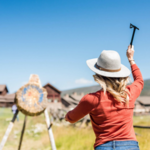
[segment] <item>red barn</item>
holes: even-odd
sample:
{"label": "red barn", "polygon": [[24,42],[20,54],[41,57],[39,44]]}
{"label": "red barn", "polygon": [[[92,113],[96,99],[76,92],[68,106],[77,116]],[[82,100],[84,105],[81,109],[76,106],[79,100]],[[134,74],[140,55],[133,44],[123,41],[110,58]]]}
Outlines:
{"label": "red barn", "polygon": [[48,96],[47,94],[48,102],[55,102],[53,103],[61,102],[61,91],[60,91],[49,83],[48,83],[44,86],[43,86],[47,91]]}

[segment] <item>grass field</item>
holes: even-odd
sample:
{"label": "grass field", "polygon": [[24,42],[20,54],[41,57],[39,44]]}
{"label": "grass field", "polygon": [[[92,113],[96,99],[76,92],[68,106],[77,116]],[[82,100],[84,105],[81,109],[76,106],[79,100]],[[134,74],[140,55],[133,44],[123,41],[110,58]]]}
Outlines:
{"label": "grass field", "polygon": [[[91,127],[86,128],[82,129],[76,128],[69,126],[58,126],[54,125],[52,128],[55,139],[57,150],[92,150],[95,138],[95,136],[93,132]],[[27,124],[24,136],[21,150],[51,150],[50,145],[48,134],[46,129],[45,118],[43,113],[42,115],[35,117],[28,117],[27,120]],[[17,150],[19,142],[20,135],[22,127],[24,116],[23,114],[19,113],[19,122],[16,121],[13,129],[9,137],[3,150]],[[1,141],[4,134],[12,117],[12,113],[9,107],[9,109],[0,108],[0,141]],[[141,150],[150,150],[150,129],[135,129],[135,132],[138,134],[137,139],[138,139]],[[134,117],[134,124],[139,125],[150,125],[150,116],[142,116],[138,117]],[[38,132],[39,128],[44,130],[42,132]]]}

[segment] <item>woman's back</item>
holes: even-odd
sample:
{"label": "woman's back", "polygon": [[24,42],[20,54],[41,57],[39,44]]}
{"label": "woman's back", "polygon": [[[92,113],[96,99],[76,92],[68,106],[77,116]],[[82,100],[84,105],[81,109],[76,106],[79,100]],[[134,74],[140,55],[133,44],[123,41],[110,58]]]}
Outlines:
{"label": "woman's back", "polygon": [[96,140],[94,146],[95,147],[108,141],[121,140],[136,140],[135,134],[133,128],[132,118],[133,114],[133,106],[129,106],[129,108],[122,103],[118,102],[108,93],[105,96],[103,91],[99,91],[89,96],[99,95],[99,103],[97,107],[90,112],[90,116],[93,128],[94,131],[96,136]]}

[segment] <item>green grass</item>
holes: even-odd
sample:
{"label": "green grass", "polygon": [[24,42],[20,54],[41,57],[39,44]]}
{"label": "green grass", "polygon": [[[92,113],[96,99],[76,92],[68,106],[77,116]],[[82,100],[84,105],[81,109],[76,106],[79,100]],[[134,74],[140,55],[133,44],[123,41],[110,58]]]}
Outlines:
{"label": "green grass", "polygon": [[[141,149],[142,150],[150,150],[150,129],[143,129],[135,128],[135,132],[138,134],[137,139],[139,143],[139,145]],[[137,117],[133,117],[133,121],[134,125],[137,125],[150,126],[150,116],[135,116]]]}
{"label": "green grass", "polygon": [[[95,138],[95,136],[91,127],[92,126],[82,129],[76,128],[72,126],[66,126],[68,127],[60,126],[62,127],[53,126],[52,128],[55,139],[57,150],[92,150]],[[44,114],[41,115],[36,117],[28,117],[27,120],[27,124],[24,136],[21,150],[51,150],[50,145],[48,134],[46,130],[46,127]],[[20,135],[22,128],[24,116],[22,113],[19,113],[19,122],[15,121],[15,124],[13,130],[12,130],[6,143],[3,150],[17,150],[19,142]],[[12,113],[10,108],[4,109],[0,108],[0,142],[7,128],[12,117]],[[137,139],[138,139],[141,150],[149,150],[150,148],[150,129],[135,129],[135,132],[138,134]],[[143,116],[139,117],[134,117],[133,120],[134,124],[139,125],[150,125],[150,116],[146,116],[142,117]],[[34,134],[31,130],[32,129],[33,129],[35,124],[36,124],[39,123],[45,125],[45,130],[41,133]],[[17,133],[19,134],[14,134]]]}

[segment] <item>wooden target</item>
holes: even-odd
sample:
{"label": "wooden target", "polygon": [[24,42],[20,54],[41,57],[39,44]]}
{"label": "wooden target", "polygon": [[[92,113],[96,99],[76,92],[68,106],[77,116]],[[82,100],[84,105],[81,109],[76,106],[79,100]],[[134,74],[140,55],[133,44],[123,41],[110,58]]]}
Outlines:
{"label": "wooden target", "polygon": [[46,89],[45,89],[41,87],[40,86],[40,85],[35,82],[29,82],[29,83],[23,86],[17,91],[16,96],[16,103],[19,111],[20,111],[26,115],[33,116],[35,116],[41,114],[46,109],[47,103],[47,93]]}

